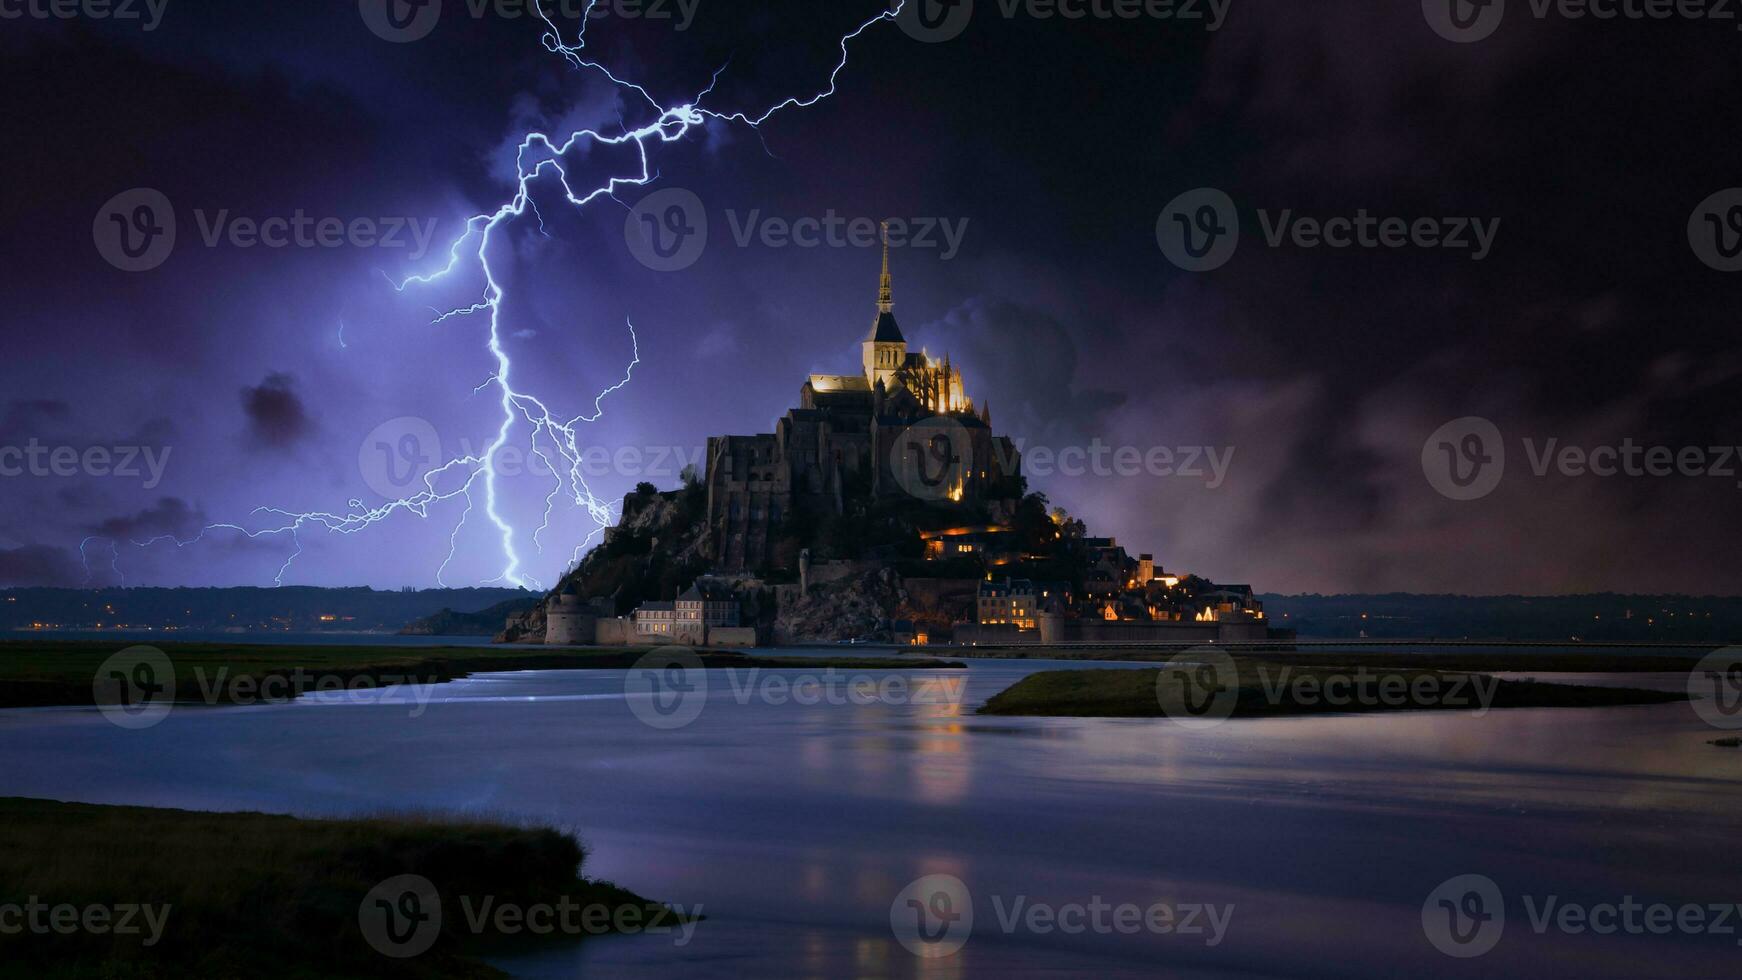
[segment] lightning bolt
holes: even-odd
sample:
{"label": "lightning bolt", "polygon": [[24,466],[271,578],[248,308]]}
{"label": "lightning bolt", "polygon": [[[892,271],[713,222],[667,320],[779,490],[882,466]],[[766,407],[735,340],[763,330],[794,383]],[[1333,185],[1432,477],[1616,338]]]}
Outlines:
{"label": "lightning bolt", "polygon": [[[564,497],[586,513],[595,525],[569,556],[571,568],[597,535],[615,523],[614,503],[597,497],[586,482],[581,465],[580,427],[604,417],[603,400],[629,383],[641,357],[633,323],[628,324],[634,356],[622,379],[595,396],[592,412],[566,418],[553,412],[541,398],[516,386],[514,365],[503,344],[502,310],[506,296],[490,256],[493,237],[531,210],[542,234],[545,220],[533,200],[534,185],[553,180],[570,206],[579,209],[628,187],[643,187],[657,179],[649,149],[676,142],[711,121],[757,128],[782,110],[812,106],[834,95],[849,58],[849,43],[880,22],[894,20],[907,0],[866,20],[839,40],[840,56],[821,92],[785,98],[759,112],[722,112],[704,106],[726,66],[714,71],[708,86],[681,104],[665,106],[643,86],[621,78],[585,55],[587,26],[598,0],[589,0],[571,44],[540,3],[533,5],[544,26],[543,47],[578,69],[597,73],[647,107],[651,119],[638,127],[611,136],[592,129],[572,131],[560,142],[543,132],[526,133],[516,151],[516,190],[502,205],[467,219],[464,231],[450,246],[446,265],[437,271],[391,283],[398,292],[438,282],[463,269],[477,269],[485,284],[479,302],[437,313],[434,324],[478,315],[487,319],[486,349],[494,365],[491,376],[474,391],[494,388],[502,416],[493,437],[481,453],[452,458],[421,477],[423,487],[414,494],[371,507],[353,498],[343,512],[297,512],[274,507],[256,507],[250,517],[268,519],[268,526],[252,529],[233,523],[207,525],[186,541],[172,534],[129,542],[140,549],[167,541],[183,548],[202,540],[209,531],[235,531],[249,538],[288,535],[295,547],[273,580],[279,586],[302,551],[301,531],[312,528],[340,534],[357,534],[401,512],[427,520],[435,506],[464,497],[465,506],[449,535],[449,549],[435,576],[440,585],[457,552],[459,536],[482,498],[482,511],[497,532],[504,564],[500,573],[484,582],[543,589],[543,584],[525,569],[516,545],[517,530],[502,514],[495,457],[509,443],[518,424],[529,425],[528,452],[546,464],[553,477],[540,525],[530,537],[540,555],[557,500]],[[575,189],[564,161],[595,149],[633,147],[636,166],[591,188]],[[111,539],[111,569],[120,577],[118,548]],[[81,558],[93,539],[80,544]]]}

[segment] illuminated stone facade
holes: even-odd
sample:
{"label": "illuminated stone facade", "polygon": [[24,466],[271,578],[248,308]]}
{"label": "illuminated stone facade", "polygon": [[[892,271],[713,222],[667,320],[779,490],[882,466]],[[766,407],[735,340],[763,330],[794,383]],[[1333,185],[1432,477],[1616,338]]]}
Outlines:
{"label": "illuminated stone facade", "polygon": [[[800,390],[799,406],[789,411],[769,434],[709,438],[706,477],[710,549],[716,566],[724,570],[761,569],[775,560],[769,549],[772,531],[797,510],[841,514],[852,501],[912,495],[940,502],[985,503],[1008,513],[1021,494],[1020,455],[1011,440],[992,434],[990,411],[967,396],[961,372],[948,361],[909,350],[893,314],[892,282],[885,245],[877,315],[862,346],[862,374],[810,376]],[[935,479],[920,485],[911,476],[929,464],[933,454],[943,461]]]}

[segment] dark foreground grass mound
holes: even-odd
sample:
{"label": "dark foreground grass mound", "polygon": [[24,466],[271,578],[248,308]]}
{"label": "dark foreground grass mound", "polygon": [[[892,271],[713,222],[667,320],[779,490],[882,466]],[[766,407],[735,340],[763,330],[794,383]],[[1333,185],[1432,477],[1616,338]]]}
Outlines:
{"label": "dark foreground grass mound", "polygon": [[[1180,718],[1205,717],[1241,718],[1411,710],[1475,711],[1482,708],[1589,707],[1654,704],[1688,700],[1683,693],[1499,679],[1489,675],[1425,670],[1295,666],[1238,659],[1236,681],[1220,696],[1209,693],[1220,678],[1209,677],[1203,685],[1193,686],[1185,672],[1194,668],[1077,670],[1049,671],[1030,675],[987,701],[978,712],[987,715],[1074,717]],[[1157,684],[1166,673],[1168,682]]]}
{"label": "dark foreground grass mound", "polygon": [[[580,878],[585,851],[573,837],[553,829],[422,816],[317,821],[253,813],[225,814],[0,798],[0,926],[21,922],[8,906],[167,906],[159,941],[148,947],[144,914],[133,919],[140,935],[23,929],[14,934],[0,928],[0,974],[9,977],[500,976],[476,957],[493,950],[522,948],[529,942],[576,941],[575,935],[472,933],[460,897],[525,907],[567,900],[581,906],[607,906],[646,924],[679,922],[676,912],[608,883]],[[442,925],[433,947],[416,957],[394,960],[371,946],[364,936],[358,912],[372,889],[385,880],[410,873],[431,881],[441,898]]]}

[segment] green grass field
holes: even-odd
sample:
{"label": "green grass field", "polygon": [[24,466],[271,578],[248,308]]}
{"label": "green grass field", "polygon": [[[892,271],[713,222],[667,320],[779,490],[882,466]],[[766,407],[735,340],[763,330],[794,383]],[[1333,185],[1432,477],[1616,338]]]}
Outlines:
{"label": "green grass field", "polygon": [[[0,798],[0,922],[19,922],[3,910],[30,904],[112,909],[103,928],[0,930],[0,975],[40,977],[430,976],[499,976],[477,956],[534,942],[581,941],[573,932],[542,937],[472,929],[462,899],[528,907],[562,901],[673,926],[692,920],[609,883],[581,878],[585,850],[572,836],[557,829],[423,815],[316,821],[255,813],[211,813]],[[432,947],[413,958],[390,959],[368,943],[362,911],[378,883],[411,873],[434,884],[442,919]],[[119,935],[126,906],[155,909],[129,917],[136,934]]]}
{"label": "green grass field", "polygon": [[[361,685],[441,682],[488,671],[580,669],[627,669],[654,647],[548,648],[535,646],[395,647],[377,646],[175,643],[152,644],[167,655],[176,673],[176,701],[206,701],[205,688],[222,672],[226,689],[238,678],[282,678],[281,690],[304,689],[323,678]],[[122,643],[31,641],[0,643],[0,708],[94,704],[93,682],[103,662],[129,644]],[[705,669],[834,668],[844,670],[921,669],[964,666],[958,662],[895,656],[879,658],[765,657],[716,650],[696,650],[695,654]]]}

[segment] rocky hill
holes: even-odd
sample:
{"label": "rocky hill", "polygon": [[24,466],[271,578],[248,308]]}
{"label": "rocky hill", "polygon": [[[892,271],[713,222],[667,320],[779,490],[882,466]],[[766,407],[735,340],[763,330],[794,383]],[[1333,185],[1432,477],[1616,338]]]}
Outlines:
{"label": "rocky hill", "polygon": [[463,612],[445,608],[431,615],[417,619],[400,630],[398,635],[467,636],[492,636],[501,632],[505,619],[525,613],[542,602],[542,597],[534,595],[514,598],[476,612]]}
{"label": "rocky hill", "polygon": [[[625,498],[621,521],[605,532],[604,540],[557,584],[550,594],[573,593],[585,597],[610,597],[618,615],[627,615],[644,601],[670,600],[708,569],[706,555],[705,488],[693,483],[675,491],[659,492],[646,483]],[[543,601],[510,619],[497,637],[498,642],[542,643],[546,626]]]}

